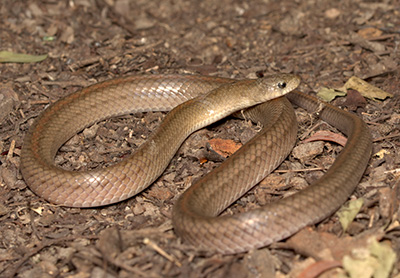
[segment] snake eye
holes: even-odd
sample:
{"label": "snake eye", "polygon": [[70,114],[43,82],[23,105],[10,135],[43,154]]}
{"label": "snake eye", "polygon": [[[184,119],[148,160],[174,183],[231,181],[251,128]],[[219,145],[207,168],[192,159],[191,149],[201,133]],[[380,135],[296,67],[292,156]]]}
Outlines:
{"label": "snake eye", "polygon": [[278,88],[283,89],[285,88],[287,84],[285,83],[287,82],[279,82],[278,84]]}

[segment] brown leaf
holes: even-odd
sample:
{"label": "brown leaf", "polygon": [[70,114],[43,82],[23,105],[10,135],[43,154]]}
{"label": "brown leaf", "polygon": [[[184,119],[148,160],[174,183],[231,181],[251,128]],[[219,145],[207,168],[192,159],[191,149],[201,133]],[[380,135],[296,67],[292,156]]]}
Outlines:
{"label": "brown leaf", "polygon": [[382,31],[376,28],[372,27],[366,27],[368,28],[363,28],[356,33],[365,39],[369,40],[372,39],[379,37],[382,35]]}
{"label": "brown leaf", "polygon": [[6,117],[11,113],[14,111],[15,107],[19,106],[20,102],[19,99],[18,94],[14,91],[12,82],[7,82],[9,83],[4,83],[0,84],[0,125]]}
{"label": "brown leaf", "polygon": [[308,159],[311,159],[316,156],[321,154],[323,151],[324,146],[323,142],[310,142],[302,144],[301,144],[295,147],[292,152],[293,156],[301,161],[304,161]]}
{"label": "brown leaf", "polygon": [[242,145],[242,144],[234,142],[233,140],[225,139],[221,139],[215,138],[217,139],[212,139],[208,141],[209,146],[210,144],[210,149],[211,149],[220,155],[224,157],[228,157],[239,149]]}
{"label": "brown leaf", "polygon": [[298,253],[315,258],[317,260],[334,260],[341,261],[344,256],[350,254],[353,249],[366,246],[370,238],[375,238],[378,240],[383,237],[383,232],[376,229],[369,231],[354,237],[346,236],[339,237],[333,234],[324,232],[317,232],[308,227],[301,230],[296,234],[287,240],[285,247],[294,249]]}
{"label": "brown leaf", "polygon": [[306,143],[306,142],[321,141],[329,141],[334,142],[344,147],[347,141],[347,138],[340,134],[335,133],[328,131],[317,131],[310,137],[303,141]]}
{"label": "brown leaf", "polygon": [[148,193],[149,197],[152,197],[158,200],[165,201],[170,199],[175,195],[167,188],[154,186],[151,189]]}
{"label": "brown leaf", "polygon": [[356,110],[359,107],[364,107],[367,103],[365,99],[358,91],[349,89],[347,93],[347,97],[344,103],[342,104],[348,107],[352,110]]}
{"label": "brown leaf", "polygon": [[112,259],[116,258],[119,253],[121,252],[122,248],[122,242],[121,235],[119,231],[116,227],[112,227],[107,229],[106,229],[101,232],[100,235],[99,239],[96,245],[100,252],[108,258]]}
{"label": "brown leaf", "polygon": [[332,261],[322,260],[324,261],[320,261],[316,262],[305,269],[299,274],[298,278],[312,278],[319,277],[319,275],[328,270],[337,267],[341,267],[342,265],[343,264],[339,261]]}

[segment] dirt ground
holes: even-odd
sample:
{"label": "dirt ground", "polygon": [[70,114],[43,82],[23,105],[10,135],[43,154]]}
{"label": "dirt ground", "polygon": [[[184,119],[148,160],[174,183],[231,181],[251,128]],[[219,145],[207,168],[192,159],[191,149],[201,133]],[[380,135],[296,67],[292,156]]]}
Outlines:
{"label": "dirt ground", "polygon": [[[366,257],[381,265],[388,261],[387,254],[400,254],[399,200],[400,150],[400,48],[400,3],[396,1],[338,1],[208,0],[202,1],[162,0],[72,0],[66,1],[44,0],[0,0],[0,50],[48,56],[44,61],[36,63],[0,63],[0,243],[0,277],[7,277],[322,277],[372,277]],[[84,209],[60,207],[47,202],[32,192],[23,180],[19,170],[19,156],[25,134],[35,119],[47,106],[63,96],[96,82],[130,74],[178,73],[199,74],[237,78],[254,78],[261,73],[268,74],[278,72],[295,73],[302,77],[301,91],[317,91],[323,87],[340,89],[351,76],[356,76],[394,96],[382,99],[339,97],[332,103],[354,112],[368,124],[374,141],[372,157],[360,184],[349,200],[365,200],[354,220],[344,233],[337,213],[319,224],[305,229],[288,240],[246,253],[226,256],[197,250],[176,236],[171,223],[171,212],[175,200],[192,182],[220,163],[205,155],[211,137],[243,143],[257,128],[244,121],[229,119],[194,134],[186,141],[162,176],[144,192],[126,201],[102,208]],[[158,112],[107,120],[77,135],[61,148],[56,160],[59,165],[67,169],[84,170],[115,163],[142,143],[164,116]],[[299,158],[290,155],[277,172],[234,204],[226,213],[243,211],[292,194],[322,176],[342,148],[337,144],[324,141],[317,153]],[[297,108],[300,127],[297,145],[317,130],[335,130]],[[369,249],[372,237],[384,247],[383,260]],[[399,277],[400,264],[398,255],[394,260],[391,274],[382,277]],[[345,265],[348,258],[359,259],[350,263],[367,276],[358,276]]]}

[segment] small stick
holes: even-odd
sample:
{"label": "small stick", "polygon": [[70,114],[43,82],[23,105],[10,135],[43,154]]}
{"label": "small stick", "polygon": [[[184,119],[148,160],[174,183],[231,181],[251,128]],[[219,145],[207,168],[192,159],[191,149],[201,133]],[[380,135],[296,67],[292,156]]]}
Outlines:
{"label": "small stick", "polygon": [[161,255],[170,261],[173,262],[176,266],[181,267],[182,265],[174,256],[169,254],[162,249],[155,243],[148,238],[144,238],[143,243],[151,247],[152,248]]}

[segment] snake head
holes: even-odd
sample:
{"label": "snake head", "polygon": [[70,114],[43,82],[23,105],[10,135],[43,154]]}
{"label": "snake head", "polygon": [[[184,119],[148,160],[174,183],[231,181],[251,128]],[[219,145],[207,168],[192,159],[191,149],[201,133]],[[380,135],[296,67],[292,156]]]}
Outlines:
{"label": "snake head", "polygon": [[263,77],[257,80],[259,85],[260,90],[264,92],[264,96],[266,97],[265,101],[279,97],[284,95],[288,93],[297,88],[300,83],[300,77],[296,75],[290,74],[286,74],[282,73],[280,74],[271,75]]}

